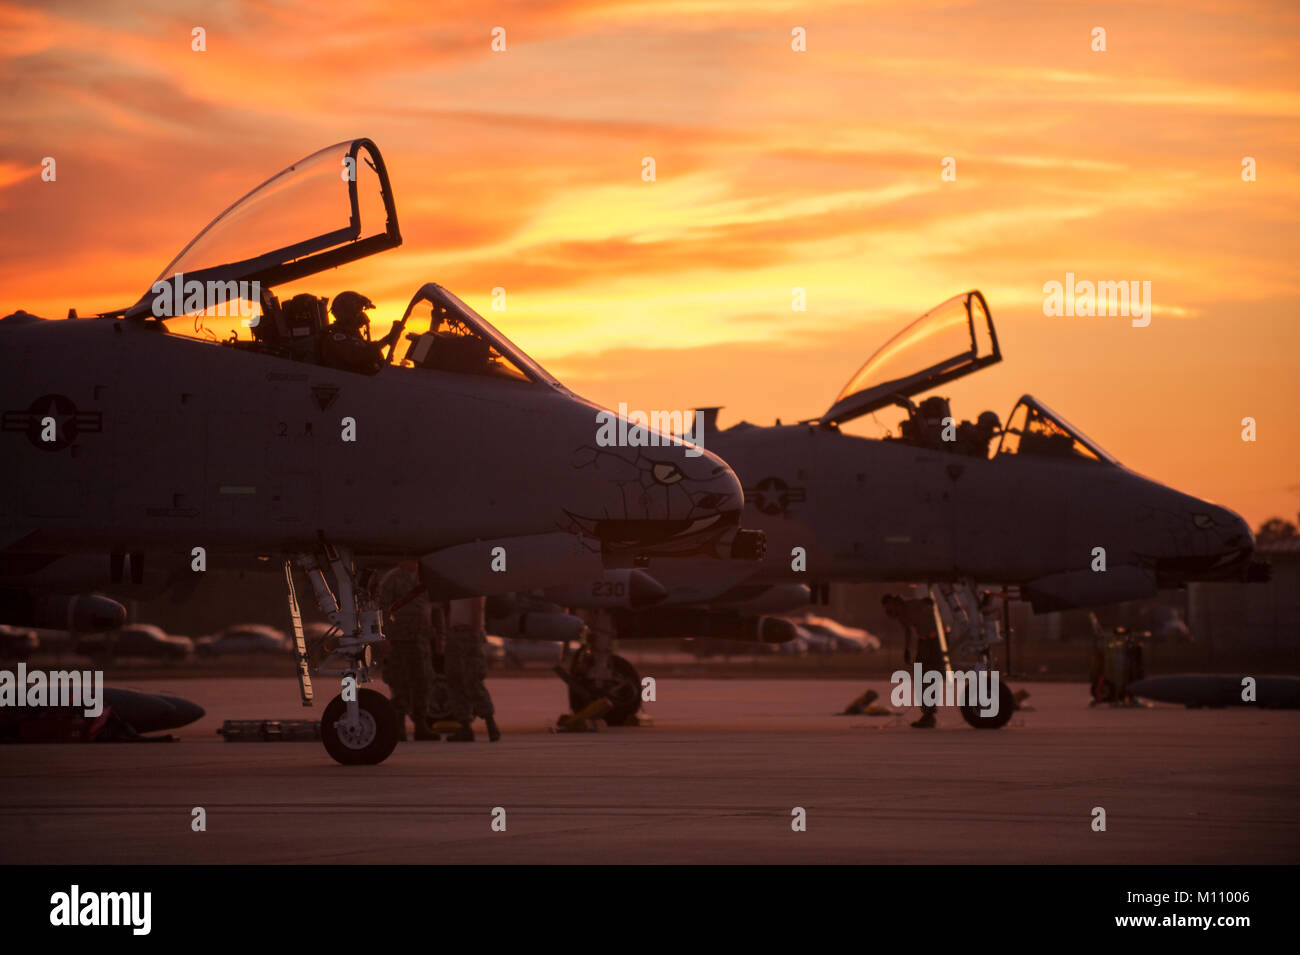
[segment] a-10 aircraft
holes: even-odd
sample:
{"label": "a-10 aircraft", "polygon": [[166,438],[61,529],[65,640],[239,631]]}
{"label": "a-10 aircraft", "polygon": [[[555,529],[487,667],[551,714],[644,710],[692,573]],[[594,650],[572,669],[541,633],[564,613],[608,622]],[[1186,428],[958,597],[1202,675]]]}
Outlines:
{"label": "a-10 aircraft", "polygon": [[[735,469],[746,489],[745,525],[766,532],[767,554],[757,566],[683,560],[651,569],[668,596],[644,610],[615,609],[603,625],[622,638],[721,637],[779,642],[790,638],[790,624],[772,615],[824,598],[831,582],[911,582],[930,586],[938,608],[968,656],[988,666],[990,646],[999,636],[981,585],[1028,600],[1035,612],[1090,607],[1153,596],[1159,588],[1180,587],[1191,581],[1262,579],[1268,567],[1252,561],[1254,539],[1247,524],[1235,513],[1136,474],[1035,397],[1021,396],[1003,425],[991,411],[960,422],[936,389],[1001,360],[1001,350],[983,294],[973,291],[948,300],[909,324],[871,356],[819,418],[788,425],[716,427],[717,409],[706,409],[704,426],[692,434]],[[847,434],[840,426],[893,405],[906,411],[897,431],[882,439]],[[616,659],[625,692],[615,701],[620,715],[636,711],[638,676],[627,660]],[[962,714],[975,726],[1003,725],[1015,706],[1002,682],[1005,703],[996,718],[982,719],[972,706]]]}
{"label": "a-10 aircraft", "polygon": [[[115,596],[193,584],[208,567],[283,567],[293,610],[304,704],[312,695],[293,579],[305,576],[341,639],[320,672],[342,675],[345,689],[324,711],[321,737],[339,762],[376,763],[387,757],[396,741],[396,718],[382,694],[355,686],[370,679],[370,647],[382,637],[381,612],[370,592],[374,572],[407,557],[420,559],[422,580],[436,600],[518,591],[595,577],[646,586],[639,569],[652,559],[706,554],[750,563],[762,553],[762,535],[739,529],[744,495],[735,475],[715,454],[688,455],[680,444],[625,448],[597,446],[598,407],[568,390],[453,294],[431,282],[416,290],[384,352],[359,331],[350,340],[327,322],[327,298],[303,292],[281,303],[272,290],[402,243],[388,174],[376,145],[362,138],[321,150],[281,172],[228,208],[189,244],[134,306],[91,318],[47,321],[19,312],[0,323],[0,398],[5,466],[0,482],[0,622],[91,629],[122,622],[121,605],[89,592],[103,588]],[[232,308],[242,316],[224,340],[206,327]],[[352,357],[342,368],[329,357],[341,350]]]}
{"label": "a-10 aircraft", "polygon": [[[786,426],[716,428],[716,413],[706,413],[703,456],[664,441],[654,448],[597,447],[595,406],[572,394],[451,293],[430,282],[412,297],[385,352],[365,368],[332,364],[324,298],[302,293],[280,302],[271,290],[400,244],[396,210],[382,158],[372,142],[358,139],[320,151],[277,175],[228,209],[183,250],[134,306],[93,319],[46,322],[21,313],[0,323],[6,469],[0,487],[0,621],[95,630],[121,621],[122,607],[90,590],[130,596],[193,585],[206,565],[283,566],[293,607],[294,566],[311,581],[319,605],[343,636],[324,670],[365,682],[381,616],[369,593],[370,570],[419,556],[422,580],[435,598],[533,591],[564,607],[598,608],[613,615],[612,628],[596,627],[566,674],[574,703],[605,693],[623,716],[639,707],[638,674],[610,650],[611,636],[742,636],[776,642],[791,636],[790,625],[771,617],[824,595],[830,581],[913,581],[933,585],[951,622],[985,664],[995,635],[976,587],[993,584],[1045,610],[1114,603],[1194,580],[1258,577],[1249,530],[1237,515],[1134,474],[1037,400],[1025,395],[1002,427],[989,413],[959,425],[940,396],[914,399],[1002,358],[988,308],[978,291],[956,297],[909,325],[868,361],[821,418]],[[333,700],[321,724],[327,748],[341,762],[378,762],[392,750],[396,721],[380,694],[365,690]],[[202,327],[212,304],[202,295],[190,302],[191,284],[250,298],[258,310],[224,341]],[[840,425],[893,404],[908,411],[897,435],[881,440],[846,435]],[[302,638],[298,659],[305,701],[311,698]],[[534,620],[558,622],[574,637],[570,618],[531,614]],[[208,339],[176,334],[190,320]]]}

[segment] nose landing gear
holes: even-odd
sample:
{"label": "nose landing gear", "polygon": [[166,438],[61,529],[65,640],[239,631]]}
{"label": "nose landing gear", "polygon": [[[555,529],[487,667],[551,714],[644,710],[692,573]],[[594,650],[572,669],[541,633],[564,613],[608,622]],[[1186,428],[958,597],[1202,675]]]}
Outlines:
{"label": "nose landing gear", "polygon": [[[992,664],[992,648],[1003,642],[991,593],[986,593],[982,600],[977,598],[973,581],[963,580],[958,582],[931,585],[930,589],[935,608],[937,632],[940,637],[946,669],[952,671],[951,654],[944,633],[944,622],[950,624],[952,640],[963,658],[974,658],[974,669],[977,674],[990,673],[993,677],[998,675]],[[975,729],[999,729],[1008,723],[1018,706],[1015,696],[1003,680],[998,679],[996,687],[998,705],[994,713],[985,716],[979,702],[966,702],[959,706],[963,719]]]}
{"label": "nose landing gear", "polygon": [[293,562],[297,563],[311,582],[318,606],[341,635],[315,672],[342,677],[342,691],[329,702],[321,719],[321,737],[327,753],[341,765],[378,764],[392,753],[398,738],[398,719],[388,699],[378,692],[358,686],[371,680],[371,645],[383,639],[381,611],[371,594],[369,576],[359,576],[350,552],[337,548],[322,539],[322,555],[335,580],[332,590],[320,561],[315,554],[301,554],[285,564],[289,607],[294,629],[297,661],[303,704],[310,707],[313,693],[308,666],[308,659],[293,579]]}

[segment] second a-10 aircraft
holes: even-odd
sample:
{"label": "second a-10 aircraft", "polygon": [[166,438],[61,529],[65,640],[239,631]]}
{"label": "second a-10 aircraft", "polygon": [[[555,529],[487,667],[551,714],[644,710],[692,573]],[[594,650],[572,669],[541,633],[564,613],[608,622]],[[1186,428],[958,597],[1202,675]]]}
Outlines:
{"label": "second a-10 aircraft", "polygon": [[[964,655],[985,667],[999,635],[990,593],[1015,594],[1039,612],[1092,607],[1145,597],[1195,581],[1263,579],[1267,566],[1252,561],[1254,537],[1238,514],[1136,474],[1032,395],[1021,396],[1003,426],[992,411],[961,422],[935,390],[1002,359],[989,307],[979,291],[971,291],[948,300],[910,323],[869,357],[820,418],[767,428],[743,422],[718,431],[716,409],[708,409],[691,435],[735,469],[746,491],[745,525],[765,532],[767,556],[756,565],[685,560],[659,563],[650,570],[667,594],[651,607],[614,609],[593,628],[623,638],[711,637],[778,642],[791,638],[789,622],[765,615],[788,612],[825,596],[830,582],[913,582],[931,586],[943,636],[945,620]],[[893,404],[905,410],[897,432],[883,439],[846,434],[840,426]],[[615,715],[625,716],[639,708],[638,674],[628,661],[616,657]],[[967,721],[978,727],[1004,726],[1015,707],[1004,681],[998,715],[984,718],[974,706],[962,710]],[[581,703],[586,688],[569,678],[571,701]]]}

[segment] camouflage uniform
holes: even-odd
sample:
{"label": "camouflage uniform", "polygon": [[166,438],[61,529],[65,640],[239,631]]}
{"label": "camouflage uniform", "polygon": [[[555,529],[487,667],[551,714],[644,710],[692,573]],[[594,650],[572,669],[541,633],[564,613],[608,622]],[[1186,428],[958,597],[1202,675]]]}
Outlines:
{"label": "camouflage uniform", "polygon": [[[417,726],[428,726],[428,701],[434,678],[432,651],[430,640],[434,632],[434,608],[426,594],[422,591],[390,615],[386,615],[384,623],[385,635],[390,645],[390,652],[383,664],[383,675],[392,692],[392,706],[402,716],[409,714]],[[418,574],[397,566],[380,580],[378,599],[385,611],[410,595],[420,584]]]}
{"label": "camouflage uniform", "polygon": [[[934,601],[928,597],[905,600],[905,611],[906,619],[904,623],[908,638],[905,661],[910,654],[910,660],[921,664],[923,680],[930,671],[944,672],[947,668],[936,628],[934,613]],[[923,716],[934,718],[936,707],[922,705]]]}
{"label": "camouflage uniform", "polygon": [[453,619],[446,632],[444,667],[446,672],[452,717],[456,722],[471,723],[475,717],[488,718],[494,716],[494,705],[485,684],[487,673],[486,646],[486,633]]}

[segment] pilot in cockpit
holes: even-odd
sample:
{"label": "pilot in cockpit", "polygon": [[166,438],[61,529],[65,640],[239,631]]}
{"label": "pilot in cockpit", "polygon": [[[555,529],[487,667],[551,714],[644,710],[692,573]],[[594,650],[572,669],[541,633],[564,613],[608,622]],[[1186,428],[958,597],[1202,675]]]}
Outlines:
{"label": "pilot in cockpit", "polygon": [[919,446],[979,457],[987,457],[992,440],[1001,432],[1000,420],[996,412],[986,411],[980,414],[975,422],[964,420],[954,430],[948,399],[937,396],[932,396],[922,401],[919,407],[907,402],[909,417],[901,422],[899,440]]}
{"label": "pilot in cockpit", "polygon": [[909,417],[900,423],[900,439],[906,442],[924,447],[940,448],[944,447],[942,436],[947,423],[951,421],[947,399],[937,396],[932,396],[922,401],[919,408],[907,400],[905,405],[909,413]]}
{"label": "pilot in cockpit", "polygon": [[335,320],[327,329],[322,341],[321,350],[324,363],[338,368],[371,374],[378,372],[384,363],[383,349],[397,340],[401,330],[396,323],[383,339],[372,342],[369,338],[369,319],[364,310],[376,307],[370,299],[354,291],[344,291],[335,296],[329,311]]}
{"label": "pilot in cockpit", "polygon": [[963,421],[957,429],[957,451],[976,457],[987,458],[991,442],[1000,431],[1000,420],[997,414],[990,410],[980,414],[975,423]]}

